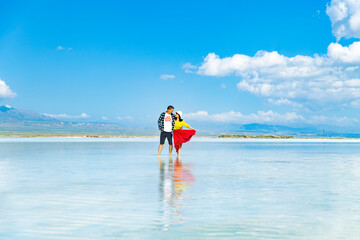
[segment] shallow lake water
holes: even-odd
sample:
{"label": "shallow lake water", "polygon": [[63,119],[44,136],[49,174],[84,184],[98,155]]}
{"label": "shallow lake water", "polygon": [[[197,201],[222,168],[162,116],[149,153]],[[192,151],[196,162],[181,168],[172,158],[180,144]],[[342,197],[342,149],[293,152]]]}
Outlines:
{"label": "shallow lake water", "polygon": [[177,159],[175,153],[169,159],[166,144],[160,160],[156,155],[158,139],[87,140],[57,139],[19,139],[0,139],[0,239],[360,239],[360,144],[356,142],[342,142],[240,141],[215,141],[204,139],[196,139],[184,145],[181,160]]}

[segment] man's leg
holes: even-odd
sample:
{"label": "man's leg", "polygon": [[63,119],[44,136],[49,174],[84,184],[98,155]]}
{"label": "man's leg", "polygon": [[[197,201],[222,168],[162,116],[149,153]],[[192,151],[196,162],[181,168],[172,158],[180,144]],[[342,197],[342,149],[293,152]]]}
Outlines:
{"label": "man's leg", "polygon": [[164,167],[164,163],[161,158],[162,157],[158,156],[158,160],[160,169],[161,171],[165,170],[163,169]]}
{"label": "man's leg", "polygon": [[159,157],[163,148],[163,144],[160,144],[158,148],[158,155]]}
{"label": "man's leg", "polygon": [[169,145],[169,156],[171,156],[172,150],[173,149],[172,142],[172,133],[168,133],[167,136],[168,141]]}
{"label": "man's leg", "polygon": [[172,152],[173,146],[171,145],[169,145],[169,155],[170,157]]}
{"label": "man's leg", "polygon": [[160,144],[158,148],[158,155],[159,157],[163,148],[163,144],[165,143],[165,137],[166,137],[164,132],[161,132],[160,137]]}

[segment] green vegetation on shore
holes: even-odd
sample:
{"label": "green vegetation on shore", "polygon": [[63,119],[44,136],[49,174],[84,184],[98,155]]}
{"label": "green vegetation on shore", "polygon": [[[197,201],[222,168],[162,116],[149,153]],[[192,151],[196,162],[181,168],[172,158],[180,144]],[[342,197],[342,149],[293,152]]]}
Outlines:
{"label": "green vegetation on shore", "polygon": [[223,134],[218,137],[220,138],[269,138],[286,139],[293,138],[293,136],[279,135],[266,134],[260,135],[256,135],[238,134]]}

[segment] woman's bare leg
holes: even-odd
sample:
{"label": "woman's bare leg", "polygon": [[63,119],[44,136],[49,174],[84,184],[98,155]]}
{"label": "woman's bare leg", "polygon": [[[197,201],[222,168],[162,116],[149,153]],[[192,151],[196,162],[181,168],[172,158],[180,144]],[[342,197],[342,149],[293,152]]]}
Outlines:
{"label": "woman's bare leg", "polygon": [[177,153],[177,156],[180,157],[181,151],[181,147],[183,146],[180,146]]}

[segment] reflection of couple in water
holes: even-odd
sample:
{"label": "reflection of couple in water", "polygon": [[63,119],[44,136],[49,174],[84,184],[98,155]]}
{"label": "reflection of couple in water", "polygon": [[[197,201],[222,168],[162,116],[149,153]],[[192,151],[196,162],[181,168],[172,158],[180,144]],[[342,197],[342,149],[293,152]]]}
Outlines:
{"label": "reflection of couple in water", "polygon": [[[158,156],[160,156],[166,138],[168,140],[169,148],[169,156],[171,156],[172,150],[172,140],[174,137],[174,143],[176,151],[178,156],[180,156],[182,145],[182,143],[188,142],[191,138],[197,132],[193,128],[182,119],[183,115],[181,111],[177,111],[175,115],[173,114],[174,108],[173,106],[168,106],[167,111],[162,113],[161,114],[158,120],[158,127],[161,132],[160,135],[160,144],[158,150]],[[183,130],[183,127],[186,127],[192,130]]]}
{"label": "reflection of couple in water", "polygon": [[180,207],[182,204],[183,198],[182,193],[196,180],[192,174],[190,169],[191,165],[182,163],[179,156],[173,164],[172,157],[169,157],[169,163],[166,169],[160,157],[158,157],[160,169],[160,178],[159,189],[161,206],[162,220],[162,226],[163,230],[168,230],[171,224],[180,222],[183,218],[180,212]]}

